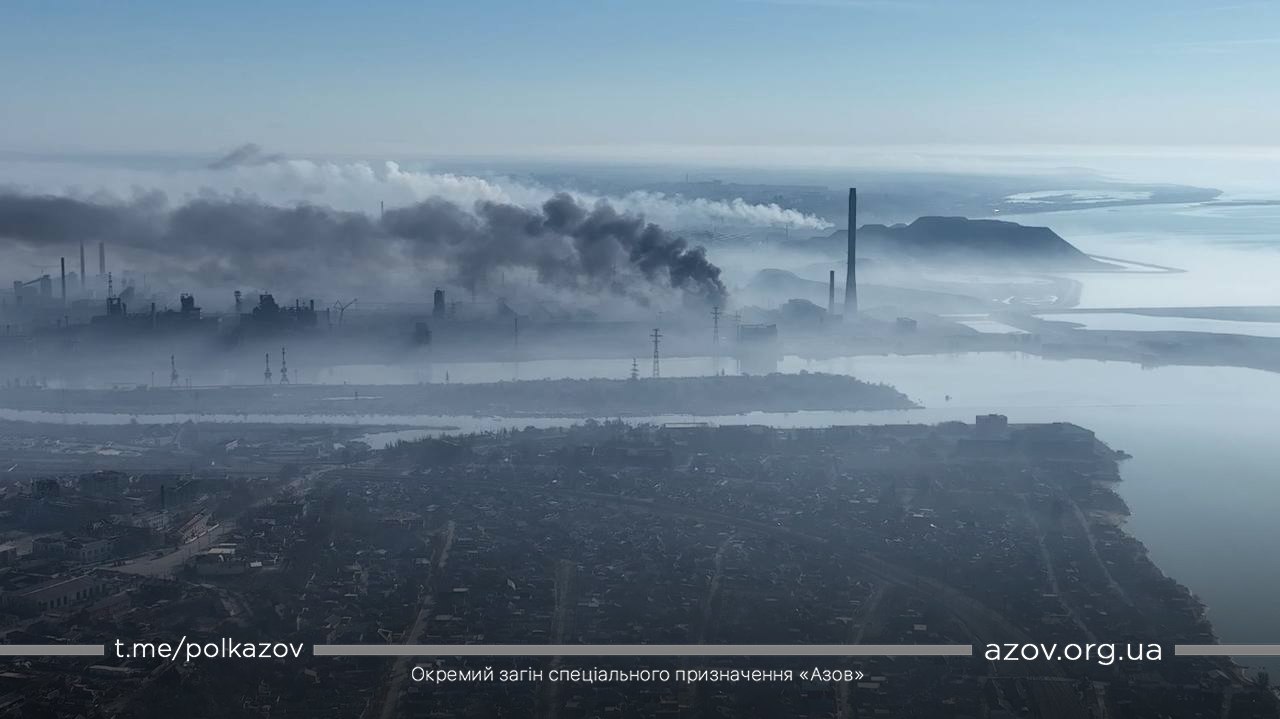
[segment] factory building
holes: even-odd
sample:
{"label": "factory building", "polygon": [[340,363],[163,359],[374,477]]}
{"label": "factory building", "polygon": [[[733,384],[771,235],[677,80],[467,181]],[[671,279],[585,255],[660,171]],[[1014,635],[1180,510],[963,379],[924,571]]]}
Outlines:
{"label": "factory building", "polygon": [[735,350],[741,371],[748,374],[765,374],[776,372],[779,358],[778,331],[776,324],[743,324],[738,327]]}
{"label": "factory building", "polygon": [[239,327],[240,331],[265,331],[298,330],[314,328],[318,323],[318,314],[315,309],[315,302],[311,299],[307,305],[303,305],[297,300],[293,306],[279,305],[271,294],[260,294],[258,305],[248,313],[241,315]]}
{"label": "factory building", "polygon": [[29,584],[23,581],[26,577],[13,578],[9,585],[0,589],[0,605],[20,613],[28,614],[73,607],[103,595],[109,584],[97,574],[92,573],[80,576],[49,578],[37,578]]}

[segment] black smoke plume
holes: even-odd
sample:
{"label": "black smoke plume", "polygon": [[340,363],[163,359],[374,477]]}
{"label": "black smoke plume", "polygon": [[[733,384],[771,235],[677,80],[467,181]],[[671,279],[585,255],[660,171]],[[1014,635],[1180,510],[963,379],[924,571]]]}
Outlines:
{"label": "black smoke plume", "polygon": [[206,169],[221,170],[239,166],[251,166],[267,164],[281,161],[285,159],[283,155],[276,153],[266,153],[262,147],[255,143],[246,143],[233,149],[223,156],[208,164]]}
{"label": "black smoke plume", "polygon": [[552,197],[539,209],[481,201],[470,211],[438,198],[387,211],[381,218],[314,205],[275,206],[244,198],[204,198],[171,209],[160,194],[147,195],[128,203],[106,203],[56,196],[38,196],[0,193],[0,239],[36,248],[103,241],[149,265],[147,269],[210,287],[221,284],[293,288],[313,293],[332,287],[336,277],[379,278],[409,262],[427,272],[444,274],[444,280],[470,289],[484,288],[499,273],[512,269],[531,271],[539,283],[556,289],[630,297],[644,303],[656,287],[667,287],[708,302],[723,302],[725,291],[719,268],[707,260],[704,250],[639,217],[621,214],[604,201],[587,208],[565,193]]}

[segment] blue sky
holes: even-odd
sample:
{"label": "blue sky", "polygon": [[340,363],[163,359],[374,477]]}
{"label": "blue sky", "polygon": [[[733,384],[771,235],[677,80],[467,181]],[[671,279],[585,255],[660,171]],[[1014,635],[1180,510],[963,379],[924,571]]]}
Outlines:
{"label": "blue sky", "polygon": [[6,80],[0,98],[0,150],[210,152],[253,141],[274,150],[302,153],[517,153],[567,147],[875,145],[1275,145],[1280,129],[1280,2],[885,0],[496,0],[342,3],[321,0],[211,3],[8,0],[0,11],[0,67]]}

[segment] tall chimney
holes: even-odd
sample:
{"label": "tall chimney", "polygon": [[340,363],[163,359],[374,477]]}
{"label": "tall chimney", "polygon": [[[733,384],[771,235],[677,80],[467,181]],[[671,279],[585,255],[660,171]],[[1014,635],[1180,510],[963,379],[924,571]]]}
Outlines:
{"label": "tall chimney", "polygon": [[105,243],[100,241],[99,244],[99,275],[105,275],[107,271],[106,266]]}
{"label": "tall chimney", "polygon": [[835,270],[829,270],[829,285],[828,308],[828,316],[835,316]]}
{"label": "tall chimney", "polygon": [[79,251],[79,261],[80,272],[79,277],[81,290],[84,291],[86,284],[85,276],[86,268],[84,242],[81,240]]}
{"label": "tall chimney", "polygon": [[60,257],[61,283],[61,300],[63,305],[66,305],[67,293],[66,280],[65,257]]}
{"label": "tall chimney", "polygon": [[856,247],[856,227],[857,199],[856,188],[850,188],[849,193],[848,216],[848,226],[847,265],[845,295],[845,316],[851,319],[857,314],[858,310],[855,269]]}

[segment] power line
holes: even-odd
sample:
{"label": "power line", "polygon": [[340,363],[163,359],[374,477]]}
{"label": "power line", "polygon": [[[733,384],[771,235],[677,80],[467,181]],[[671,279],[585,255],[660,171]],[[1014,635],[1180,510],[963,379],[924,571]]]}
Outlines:
{"label": "power line", "polygon": [[654,379],[660,378],[660,359],[659,346],[662,336],[658,328],[654,328],[651,334],[653,345],[653,353],[652,376]]}
{"label": "power line", "polygon": [[719,320],[722,313],[721,309],[718,305],[713,307],[712,311],[713,325],[713,375],[718,375],[720,370]]}

